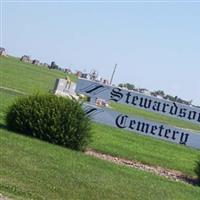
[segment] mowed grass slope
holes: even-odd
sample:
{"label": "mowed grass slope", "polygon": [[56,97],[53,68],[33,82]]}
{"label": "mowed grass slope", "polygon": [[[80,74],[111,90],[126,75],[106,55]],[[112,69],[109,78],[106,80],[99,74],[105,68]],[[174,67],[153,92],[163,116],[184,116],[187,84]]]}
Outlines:
{"label": "mowed grass slope", "polygon": [[189,176],[195,176],[194,169],[196,161],[200,154],[200,151],[196,149],[190,148],[172,143],[166,142],[162,140],[155,139],[151,137],[145,136],[131,132],[114,128],[105,125],[97,124],[93,124],[93,141],[90,145],[90,147],[98,151],[113,155],[118,157],[125,158],[131,160],[136,160],[148,165],[159,166],[180,171],[185,174]]}
{"label": "mowed grass slope", "polygon": [[[6,130],[4,119],[6,109],[20,94],[16,92],[2,89],[0,91],[0,100],[1,104],[0,111],[0,192],[15,199],[171,199],[199,199],[200,193],[200,188],[180,183],[173,182],[155,175],[137,170],[119,166],[87,156],[82,153],[76,152],[43,142],[35,139],[22,136]],[[93,124],[93,141],[90,146],[96,150],[126,158],[138,160],[142,162],[174,169],[178,169],[186,174],[193,176],[194,174],[193,170],[196,159],[199,154],[199,150],[192,149],[172,144],[157,140],[98,124]],[[12,70],[6,71],[1,69],[9,68],[18,63],[15,75],[17,78],[7,85],[5,80],[1,81],[0,86],[8,87],[31,94],[36,90],[46,92],[52,89],[56,78],[63,76],[57,71],[53,71],[28,64],[23,64],[24,76],[20,72],[20,62],[13,58],[5,58],[4,63],[0,62],[1,72],[4,71],[4,77],[8,77]],[[46,77],[47,81],[43,80],[43,84],[30,84],[28,77],[31,71],[32,76],[32,80],[39,80],[34,71],[35,69],[45,71],[50,74]],[[26,89],[18,83],[19,78],[21,83],[27,82]]]}
{"label": "mowed grass slope", "polygon": [[[17,58],[12,57],[6,58],[8,57],[0,57],[0,67],[1,75],[0,73],[1,82],[1,86],[10,88],[14,89],[30,94],[34,92],[46,92],[53,89],[54,87],[55,82],[56,78],[65,78],[66,74],[62,71],[54,70],[44,67],[22,62]],[[71,76],[72,81],[74,81],[77,79],[73,76]]]}
{"label": "mowed grass slope", "polygon": [[81,199],[90,200],[92,199],[97,200],[107,199],[112,200],[122,199],[149,200],[171,200],[175,199],[188,200],[198,200],[200,195],[200,188],[167,180],[167,179],[149,173],[126,167],[120,166],[88,156],[78,152],[73,151],[54,145],[50,144],[31,138],[18,135],[3,129],[0,135],[0,156],[1,160],[0,167],[0,192],[9,197],[16,199],[36,199],[41,200],[46,199],[67,200],[72,199],[83,200]]}

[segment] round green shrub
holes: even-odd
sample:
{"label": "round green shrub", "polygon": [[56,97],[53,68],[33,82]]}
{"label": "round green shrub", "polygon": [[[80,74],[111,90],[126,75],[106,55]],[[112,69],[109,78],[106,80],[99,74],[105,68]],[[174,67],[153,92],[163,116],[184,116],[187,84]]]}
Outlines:
{"label": "round green shrub", "polygon": [[85,114],[82,109],[81,104],[77,101],[66,98],[53,95],[49,94],[37,94],[18,99],[8,110],[6,117],[7,126],[11,129],[29,136],[33,136],[40,139],[56,144],[71,148],[72,149],[84,151],[85,148],[90,140],[91,136],[91,129],[90,120]]}
{"label": "round green shrub", "polygon": [[198,180],[198,184],[200,185],[200,156],[198,161],[196,161],[195,172],[197,176]]}

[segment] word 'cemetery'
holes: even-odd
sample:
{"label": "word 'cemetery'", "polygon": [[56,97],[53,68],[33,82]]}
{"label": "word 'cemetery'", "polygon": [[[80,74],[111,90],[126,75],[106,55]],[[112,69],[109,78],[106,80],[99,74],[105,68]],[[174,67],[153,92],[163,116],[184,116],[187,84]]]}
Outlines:
{"label": "word 'cemetery'", "polygon": [[121,114],[116,117],[115,123],[118,128],[124,128],[140,132],[147,134],[155,135],[161,137],[159,138],[164,138],[175,141],[177,140],[178,143],[186,145],[188,140],[189,134],[182,131],[174,130],[171,128],[164,127],[166,126],[162,124],[161,125],[156,124],[156,125],[149,122],[145,122],[140,120],[132,119],[129,116]]}
{"label": "word 'cemetery'", "polygon": [[85,104],[83,105],[85,113],[93,120],[99,123],[105,124],[122,129],[128,130],[134,132],[140,133],[140,134],[153,137],[164,140],[197,148],[200,148],[200,133],[196,133],[179,128],[173,127],[172,127],[168,125],[147,120],[137,117],[128,116],[128,115],[117,112],[110,109],[105,108],[101,108],[90,104]]}

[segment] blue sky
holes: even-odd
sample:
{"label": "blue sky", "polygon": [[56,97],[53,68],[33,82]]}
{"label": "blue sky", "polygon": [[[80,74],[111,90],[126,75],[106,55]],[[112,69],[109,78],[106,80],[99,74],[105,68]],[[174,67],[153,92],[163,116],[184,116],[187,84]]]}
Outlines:
{"label": "blue sky", "polygon": [[162,2],[148,1],[105,2],[88,2],[36,1],[2,1],[1,26],[1,44],[10,55],[19,56],[26,54],[43,62],[49,62],[54,61],[61,67],[70,67],[74,70],[78,69],[89,71],[93,69],[97,70],[101,76],[110,79],[115,63],[118,64],[114,79],[114,83],[127,82],[133,83],[138,87],[146,88],[150,90],[164,90],[166,94],[176,95],[187,100],[193,99],[193,103],[200,105],[200,1],[176,1],[176,3],[169,1]]}

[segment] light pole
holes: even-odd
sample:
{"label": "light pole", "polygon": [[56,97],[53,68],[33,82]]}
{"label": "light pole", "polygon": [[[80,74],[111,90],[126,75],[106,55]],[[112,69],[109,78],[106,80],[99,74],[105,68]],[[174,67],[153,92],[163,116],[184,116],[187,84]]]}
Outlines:
{"label": "light pole", "polygon": [[115,64],[115,66],[110,80],[110,86],[112,84],[113,78],[116,70],[117,64]]}

